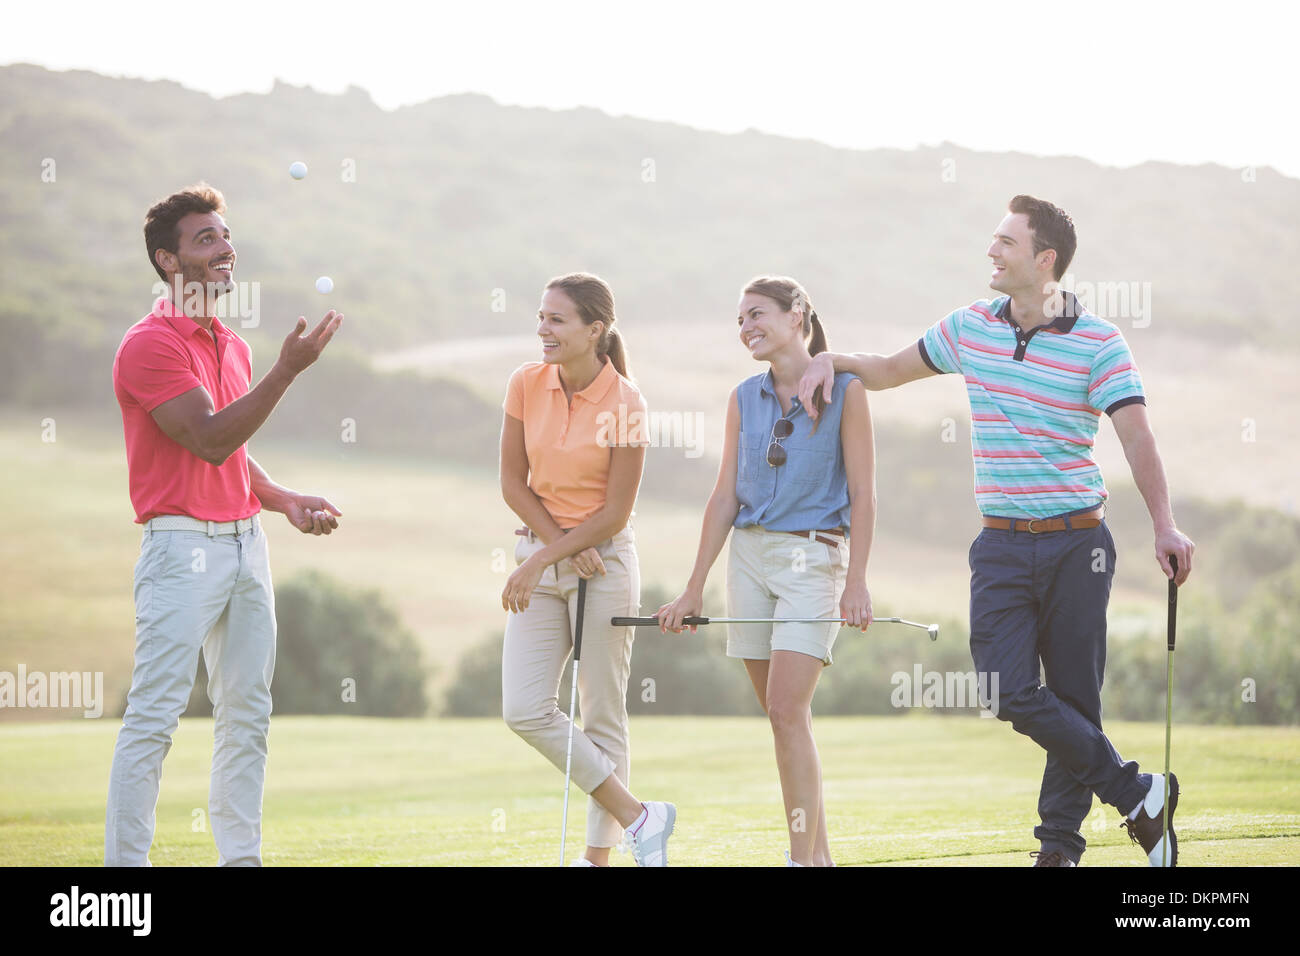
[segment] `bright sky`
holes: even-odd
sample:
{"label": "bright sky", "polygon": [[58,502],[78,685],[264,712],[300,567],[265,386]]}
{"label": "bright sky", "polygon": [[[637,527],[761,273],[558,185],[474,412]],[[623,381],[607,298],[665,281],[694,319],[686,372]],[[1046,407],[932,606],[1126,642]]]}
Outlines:
{"label": "bright sky", "polygon": [[750,128],[850,147],[911,147],[948,141],[973,149],[1083,156],[1108,165],[1127,165],[1147,160],[1268,166],[1300,178],[1300,134],[1297,130],[1293,5],[1242,0],[1227,4],[1124,2],[895,3],[641,0],[428,3],[361,0],[325,3],[229,0],[204,5],[74,2],[10,6],[0,38],[0,61],[149,78],[168,78],[215,95],[268,91],[275,79],[332,93],[358,85],[386,109],[465,90],[486,93],[500,103],[558,108],[578,106],[729,132]]}

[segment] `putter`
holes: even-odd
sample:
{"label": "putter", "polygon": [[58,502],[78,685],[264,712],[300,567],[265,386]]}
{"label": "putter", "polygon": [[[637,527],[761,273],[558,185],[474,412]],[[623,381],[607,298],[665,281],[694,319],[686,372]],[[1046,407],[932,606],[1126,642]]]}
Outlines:
{"label": "putter", "polygon": [[[1163,817],[1162,840],[1162,866],[1168,866],[1169,851],[1168,832],[1169,815],[1171,738],[1172,716],[1172,672],[1175,643],[1177,599],[1178,588],[1172,576],[1168,583],[1167,667],[1167,698]],[[1171,567],[1176,578],[1178,566],[1176,557],[1172,553],[1169,557]]]}
{"label": "putter", "polygon": [[565,866],[565,844],[567,833],[567,815],[569,799],[574,721],[576,709],[577,679],[581,645],[587,580],[580,577],[578,587],[577,613],[575,630],[570,712],[569,717],[570,722],[567,747],[560,861],[561,866]]}
{"label": "putter", "polygon": [[[711,624],[744,623],[844,623],[845,619],[841,618],[727,618],[690,616],[683,619],[683,626],[699,626]],[[925,625],[895,617],[873,618],[872,623],[897,623],[926,630],[931,641],[937,641],[938,633],[938,624]],[[659,622],[657,617],[616,617],[611,618],[611,626],[630,626],[637,627],[658,626]]]}

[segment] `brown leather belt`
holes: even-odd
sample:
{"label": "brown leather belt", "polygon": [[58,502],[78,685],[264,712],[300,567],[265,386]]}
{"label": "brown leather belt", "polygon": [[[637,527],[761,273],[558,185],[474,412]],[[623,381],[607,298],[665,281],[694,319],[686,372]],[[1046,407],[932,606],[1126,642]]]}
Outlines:
{"label": "brown leather belt", "polygon": [[1066,517],[1026,519],[997,518],[985,516],[982,520],[984,527],[1002,530],[1010,530],[1020,532],[1038,533],[1095,528],[1102,523],[1105,509],[1099,508],[1085,514],[1068,516],[1068,525]]}
{"label": "brown leather belt", "polygon": [[[539,536],[525,525],[524,527],[516,529],[515,534],[518,536],[522,536],[527,537],[531,541],[541,540]],[[571,529],[561,529],[562,533],[567,534]]]}
{"label": "brown leather belt", "polygon": [[[541,540],[539,536],[525,525],[524,527],[516,529],[515,534],[518,536],[522,536],[527,537],[530,541]],[[562,533],[567,533],[569,529],[562,529]]]}
{"label": "brown leather belt", "polygon": [[[834,529],[824,529],[804,531],[793,531],[783,532],[816,541],[835,547],[843,543],[843,532],[841,528]],[[824,537],[821,535],[833,535],[838,537],[833,539]]]}

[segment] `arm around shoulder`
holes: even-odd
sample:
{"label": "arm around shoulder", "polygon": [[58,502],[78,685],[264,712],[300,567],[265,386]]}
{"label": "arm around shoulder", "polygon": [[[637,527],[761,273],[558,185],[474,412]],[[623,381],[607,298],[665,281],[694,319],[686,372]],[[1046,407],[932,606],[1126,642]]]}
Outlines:
{"label": "arm around shoulder", "polygon": [[888,357],[878,356],[873,357],[884,360],[878,364],[879,370],[873,381],[863,380],[867,387],[876,390],[895,387],[919,379],[939,374],[937,370],[926,362],[919,343],[912,343]]}
{"label": "arm around shoulder", "polygon": [[821,386],[823,395],[831,394],[835,374],[846,372],[856,377],[868,390],[881,390],[939,373],[924,361],[917,342],[889,356],[872,353],[819,353],[813,360],[800,382],[798,394],[802,404],[809,409],[809,414],[816,417],[812,399],[817,386]]}

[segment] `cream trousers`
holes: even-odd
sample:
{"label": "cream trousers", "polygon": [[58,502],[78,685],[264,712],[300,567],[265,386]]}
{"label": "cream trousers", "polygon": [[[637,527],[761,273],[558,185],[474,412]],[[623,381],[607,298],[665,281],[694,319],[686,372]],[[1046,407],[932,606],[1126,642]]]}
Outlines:
{"label": "cream trousers", "polygon": [[[627,527],[597,548],[607,571],[588,580],[582,644],[578,673],[580,728],[574,728],[571,778],[588,794],[614,773],[626,785],[629,779],[630,749],[626,699],[634,628],[610,626],[611,616],[635,616],[639,611],[640,578],[633,534]],[[564,772],[570,719],[558,702],[559,686],[573,647],[579,577],[569,559],[547,567],[524,612],[508,614],[502,660],[503,717],[510,728]],[[623,829],[614,817],[591,799],[587,819],[587,845],[609,848],[621,842]],[[541,540],[521,536],[515,549],[517,565],[544,546]]]}

